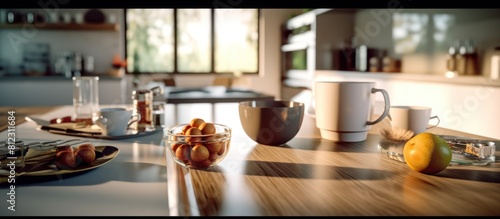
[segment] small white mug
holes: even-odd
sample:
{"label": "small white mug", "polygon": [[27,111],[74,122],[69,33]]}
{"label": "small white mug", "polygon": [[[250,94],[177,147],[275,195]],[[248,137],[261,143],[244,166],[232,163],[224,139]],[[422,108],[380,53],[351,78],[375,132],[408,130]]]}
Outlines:
{"label": "small white mug", "polygon": [[140,120],[140,115],[138,114],[133,115],[133,111],[131,109],[119,108],[103,108],[99,110],[100,117],[95,121],[96,125],[100,127],[102,131],[102,136],[116,136],[125,135],[129,127],[132,123]]}
{"label": "small white mug", "polygon": [[[440,121],[438,116],[431,116],[432,108],[423,106],[391,106],[389,113],[389,117],[391,121],[391,127],[396,128],[413,131],[415,135],[424,132],[428,129],[435,127],[439,125]],[[434,125],[429,125],[429,121],[437,118],[437,123]]]}

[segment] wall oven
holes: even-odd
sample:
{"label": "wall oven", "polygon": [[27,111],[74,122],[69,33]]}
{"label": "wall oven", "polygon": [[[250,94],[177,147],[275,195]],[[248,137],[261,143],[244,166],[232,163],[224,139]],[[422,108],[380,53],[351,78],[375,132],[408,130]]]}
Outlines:
{"label": "wall oven", "polygon": [[309,88],[311,83],[314,78],[314,73],[317,67],[316,54],[316,15],[329,11],[331,9],[314,9],[288,19],[282,26],[282,44],[281,48],[282,62],[282,76],[284,85],[288,86],[297,87]]}
{"label": "wall oven", "polygon": [[314,77],[315,63],[315,49],[314,42],[296,42],[294,43],[285,44],[281,47],[282,57],[282,63],[283,75],[285,78],[300,79],[310,80]]}

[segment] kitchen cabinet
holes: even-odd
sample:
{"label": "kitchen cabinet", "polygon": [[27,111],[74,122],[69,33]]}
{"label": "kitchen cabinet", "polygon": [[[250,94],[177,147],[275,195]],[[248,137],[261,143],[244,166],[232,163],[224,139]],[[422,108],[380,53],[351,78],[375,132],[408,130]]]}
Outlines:
{"label": "kitchen cabinet", "polygon": [[[329,9],[320,13],[314,14],[317,9],[292,18],[285,22],[284,35],[288,36],[290,31],[297,30],[298,34],[294,38],[307,42],[307,46],[295,46],[293,50],[289,44],[295,44],[291,38],[284,37],[282,49],[283,59],[282,86],[310,87],[311,72],[322,70],[330,70],[351,72],[374,73],[378,76],[387,74],[394,76],[401,74],[433,75],[442,77],[448,71],[446,64],[449,46],[456,40],[475,42],[475,50],[478,55],[478,64],[482,73],[477,75],[476,81],[491,74],[491,64],[484,60],[489,60],[493,50],[498,44],[499,29],[495,28],[500,20],[499,9],[404,9],[396,10],[378,9]],[[380,64],[385,60],[393,60],[389,63],[397,64],[395,70],[384,70],[383,66],[379,66],[377,71],[368,71],[368,64],[371,57],[377,57]],[[299,70],[292,65],[294,58],[299,60],[304,57],[306,61],[299,62],[307,67]],[[292,54],[288,51],[300,51],[307,47],[307,52]],[[308,24],[311,28],[302,28]],[[312,18],[307,18],[312,14]]]}
{"label": "kitchen cabinet", "polygon": [[300,89],[310,89],[314,73],[317,69],[334,69],[332,62],[336,57],[332,57],[332,50],[339,47],[346,40],[351,39],[354,34],[353,28],[356,9],[315,9],[308,12],[292,17],[283,24],[282,29],[281,64],[282,70],[281,74],[282,84],[282,89],[281,93],[282,97],[291,97],[289,91]]}

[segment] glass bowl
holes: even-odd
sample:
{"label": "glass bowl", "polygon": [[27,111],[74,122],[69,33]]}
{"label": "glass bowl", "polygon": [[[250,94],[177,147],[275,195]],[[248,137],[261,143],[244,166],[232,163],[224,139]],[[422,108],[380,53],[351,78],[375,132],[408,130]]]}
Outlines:
{"label": "glass bowl", "polygon": [[231,136],[231,128],[225,125],[214,123],[212,123],[215,129],[215,134],[202,134],[194,135],[187,133],[187,127],[190,127],[189,124],[183,124],[172,126],[166,129],[166,133],[163,139],[166,149],[175,162],[184,167],[198,169],[204,169],[216,165],[223,160],[229,151]]}

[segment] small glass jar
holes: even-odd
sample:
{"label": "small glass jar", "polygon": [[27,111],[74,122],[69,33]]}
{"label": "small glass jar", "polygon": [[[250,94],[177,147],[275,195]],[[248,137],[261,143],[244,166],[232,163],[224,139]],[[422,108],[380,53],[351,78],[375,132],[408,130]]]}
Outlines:
{"label": "small glass jar", "polygon": [[154,124],[157,127],[165,128],[165,103],[157,101],[153,103]]}
{"label": "small glass jar", "polygon": [[155,130],[154,120],[153,107],[153,91],[148,89],[142,89],[138,90],[134,90],[132,93],[133,107],[133,114],[140,114],[141,118],[138,122],[133,123],[131,126],[132,129],[139,132],[150,131]]}
{"label": "small glass jar", "polygon": [[150,89],[153,93],[153,113],[154,117],[153,118],[154,122],[153,122],[157,129],[158,128],[164,128],[165,126],[165,111],[166,107],[163,94],[164,94],[164,90],[161,86],[157,86]]}

